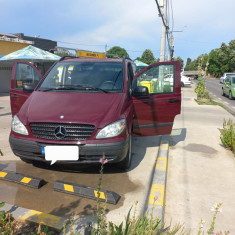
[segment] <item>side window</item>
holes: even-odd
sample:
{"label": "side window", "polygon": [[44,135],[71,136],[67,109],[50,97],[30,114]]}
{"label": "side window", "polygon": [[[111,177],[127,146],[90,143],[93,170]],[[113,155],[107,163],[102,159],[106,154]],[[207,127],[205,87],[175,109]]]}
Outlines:
{"label": "side window", "polygon": [[130,64],[132,65],[132,70],[134,75],[136,75],[137,71],[137,69],[135,63]]}
{"label": "side window", "polygon": [[137,86],[144,86],[148,88],[150,94],[152,94],[173,93],[174,91],[174,75],[175,77],[174,70],[174,65],[170,64],[166,64],[168,65],[161,65],[153,67],[149,69],[137,77]]}
{"label": "side window", "polygon": [[23,89],[23,84],[26,83],[32,84],[36,84],[40,81],[40,77],[36,71],[29,65],[27,64],[19,63],[17,64],[16,73],[15,88],[19,89]]}

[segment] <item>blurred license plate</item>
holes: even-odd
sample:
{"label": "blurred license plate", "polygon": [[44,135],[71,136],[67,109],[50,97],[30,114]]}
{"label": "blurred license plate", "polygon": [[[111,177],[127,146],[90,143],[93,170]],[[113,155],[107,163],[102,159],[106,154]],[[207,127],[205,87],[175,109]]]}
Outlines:
{"label": "blurred license plate", "polygon": [[42,154],[45,154],[45,159],[49,161],[65,161],[78,160],[79,158],[79,147],[77,146],[42,146]]}

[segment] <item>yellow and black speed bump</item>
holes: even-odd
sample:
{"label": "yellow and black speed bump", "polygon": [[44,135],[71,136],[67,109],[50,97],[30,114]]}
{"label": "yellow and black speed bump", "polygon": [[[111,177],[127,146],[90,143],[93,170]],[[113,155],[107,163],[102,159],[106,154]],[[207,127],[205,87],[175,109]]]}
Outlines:
{"label": "yellow and black speed bump", "polygon": [[118,200],[120,199],[120,195],[114,192],[105,190],[100,190],[100,193],[97,188],[90,187],[77,184],[70,183],[66,183],[62,181],[57,181],[55,182],[54,183],[54,190],[57,191],[70,194],[88,198],[96,200],[99,196],[101,202],[102,201],[107,201],[107,203],[113,204],[117,204]]}
{"label": "yellow and black speed bump", "polygon": [[4,180],[13,182],[24,185],[34,188],[36,188],[38,189],[46,183],[43,179],[38,178],[30,176],[25,175],[23,174],[10,171],[6,171],[4,170],[5,171],[0,171],[0,180]]}

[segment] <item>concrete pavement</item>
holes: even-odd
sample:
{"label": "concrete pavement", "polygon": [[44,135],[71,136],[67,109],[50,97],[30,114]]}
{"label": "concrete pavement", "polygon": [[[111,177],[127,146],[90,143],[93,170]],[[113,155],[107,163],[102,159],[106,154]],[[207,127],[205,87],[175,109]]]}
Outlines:
{"label": "concrete pavement", "polygon": [[205,105],[198,105],[195,101],[194,85],[191,87],[186,87],[182,89],[182,107],[181,114],[175,118],[170,144],[168,166],[165,211],[165,225],[180,223],[185,226],[185,231],[191,231],[191,234],[197,234],[201,218],[206,221],[204,228],[205,234],[210,226],[213,214],[211,207],[217,203],[223,203],[222,208],[222,213],[218,214],[215,229],[216,231],[223,230],[221,231],[229,230],[231,235],[235,233],[235,158],[231,152],[223,147],[220,138],[220,133],[218,128],[222,128],[224,120],[232,119],[235,123],[235,117],[219,106]]}

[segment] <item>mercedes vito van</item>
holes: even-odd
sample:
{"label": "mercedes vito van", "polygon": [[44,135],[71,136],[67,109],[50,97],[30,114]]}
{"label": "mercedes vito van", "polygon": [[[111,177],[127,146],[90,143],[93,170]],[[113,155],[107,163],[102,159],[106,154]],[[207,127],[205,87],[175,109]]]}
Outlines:
{"label": "mercedes vito van", "polygon": [[[104,153],[108,163],[114,163],[125,170],[130,167],[132,155],[132,136],[149,136],[170,134],[172,129],[175,116],[180,113],[181,101],[180,62],[165,62],[153,64],[135,75],[135,65],[133,61],[127,58],[115,59],[71,58],[65,57],[53,65],[47,74],[42,78],[38,70],[30,63],[23,61],[16,61],[13,67],[10,95],[13,119],[9,141],[13,152],[23,160],[27,162],[40,161],[47,162],[46,149],[51,145],[55,150],[63,146],[71,153],[77,155],[77,160],[70,161],[64,160],[55,164],[97,164]],[[167,74],[173,74],[173,82],[164,81]]]}

